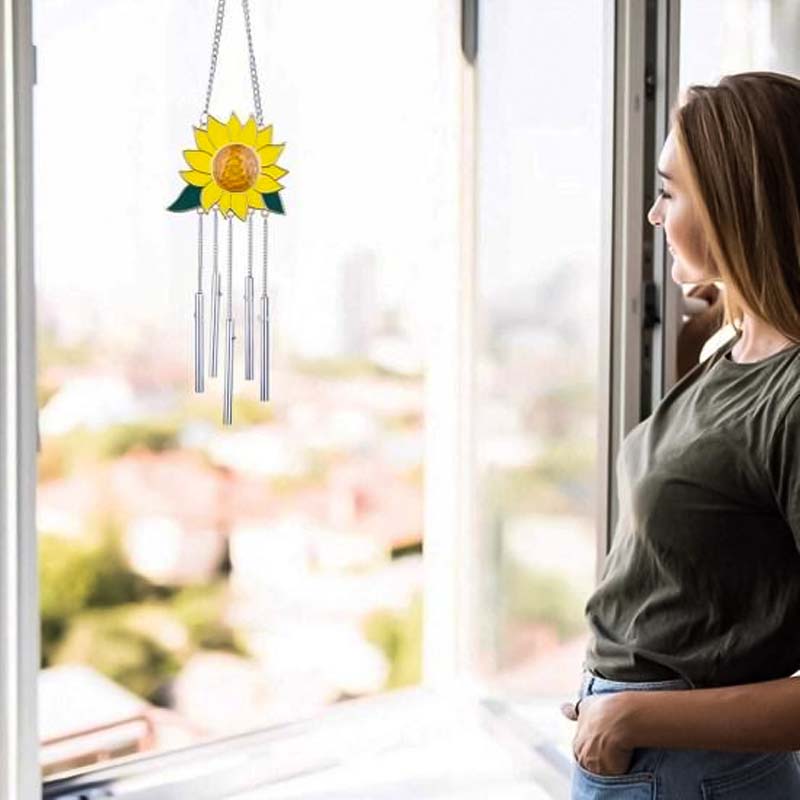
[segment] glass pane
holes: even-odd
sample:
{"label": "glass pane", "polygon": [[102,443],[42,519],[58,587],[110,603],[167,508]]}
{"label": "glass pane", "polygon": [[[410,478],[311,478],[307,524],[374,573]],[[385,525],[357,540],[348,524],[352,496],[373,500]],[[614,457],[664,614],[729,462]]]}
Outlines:
{"label": "glass pane", "polygon": [[[694,84],[716,84],[724,74],[755,70],[775,71],[800,76],[800,51],[796,45],[800,36],[800,5],[779,0],[681,0],[679,79],[681,88]],[[731,335],[731,325],[726,325],[709,338],[700,354],[704,359]]]}
{"label": "glass pane", "polygon": [[800,75],[800,51],[797,46],[800,29],[800,5],[779,0],[681,0],[680,58],[680,85],[685,86],[692,83],[715,83],[723,74],[753,70],[766,70]]}
{"label": "glass pane", "polygon": [[[34,0],[38,79],[35,102],[35,187],[41,448],[38,493],[42,617],[41,728],[43,770],[47,776],[138,752],[170,749],[308,715],[331,703],[415,684],[421,679],[424,324],[417,283],[440,258],[435,212],[458,198],[437,176],[446,150],[440,81],[443,31],[430,0],[376,3],[372,0],[274,0],[250,5],[265,118],[283,152],[286,215],[269,218],[269,280],[272,358],[271,402],[259,402],[258,381],[244,381],[242,359],[246,225],[235,222],[233,311],[237,319],[234,425],[222,426],[221,377],[206,377],[206,392],[194,393],[192,345],[198,214],[165,211],[182,189],[183,150],[193,149],[207,84],[215,3],[156,0]],[[252,108],[241,5],[229,2],[210,112],[226,120],[233,109],[245,121]],[[204,229],[206,323],[210,313],[211,215]],[[255,272],[260,295],[261,216],[255,218]],[[226,255],[225,223],[219,231],[221,257]]]}
{"label": "glass pane", "polygon": [[541,702],[549,731],[567,744],[575,728],[560,716],[556,697],[576,698],[588,632],[582,611],[594,583],[596,543],[598,304],[601,263],[601,204],[612,200],[602,196],[603,4],[579,0],[530,3],[524,0],[493,4],[480,23],[480,217],[480,310],[482,334],[478,380],[478,449],[481,474],[484,558],[482,669],[505,689]]}

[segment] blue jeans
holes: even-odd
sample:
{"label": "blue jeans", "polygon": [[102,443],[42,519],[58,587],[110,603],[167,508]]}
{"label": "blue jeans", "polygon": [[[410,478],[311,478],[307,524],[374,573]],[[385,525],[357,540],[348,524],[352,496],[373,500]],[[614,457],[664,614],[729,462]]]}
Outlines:
{"label": "blue jeans", "polygon": [[[573,760],[571,800],[795,800],[800,798],[800,754],[793,751],[769,752],[738,752],[694,749],[636,748],[628,771],[622,775],[606,776],[594,774]],[[691,690],[691,685],[682,679],[650,682],[628,682],[607,680],[585,671],[578,697],[629,690]]]}

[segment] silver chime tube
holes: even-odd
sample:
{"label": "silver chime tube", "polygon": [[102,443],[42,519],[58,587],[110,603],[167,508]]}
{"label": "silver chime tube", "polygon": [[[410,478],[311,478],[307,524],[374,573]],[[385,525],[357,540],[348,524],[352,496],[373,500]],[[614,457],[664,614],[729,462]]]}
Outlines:
{"label": "silver chime tube", "polygon": [[245,306],[245,380],[252,380],[254,376],[254,281],[252,273],[253,251],[252,231],[253,227],[253,216],[251,212],[247,219],[248,231],[248,271],[245,280],[245,292],[244,296]]}
{"label": "silver chime tube", "polygon": [[234,351],[235,329],[235,320],[230,316],[226,321],[226,346],[225,379],[223,405],[223,423],[227,425],[232,424],[233,388],[233,367]]}
{"label": "silver chime tube", "polygon": [[210,339],[210,369],[209,373],[211,377],[217,377],[218,373],[219,351],[219,334],[221,290],[221,278],[218,267],[218,214],[215,210],[213,217],[213,268],[211,286],[211,316]]}
{"label": "silver chime tube", "polygon": [[263,245],[262,252],[263,260],[262,291],[260,299],[260,315],[259,319],[260,337],[260,401],[269,401],[269,351],[270,347],[269,326],[269,300],[267,292],[268,238],[268,212],[264,211],[262,215],[263,221]]}
{"label": "silver chime tube", "polygon": [[227,294],[226,343],[225,378],[223,390],[223,424],[232,425],[233,387],[234,353],[235,329],[232,307],[232,278],[233,244],[232,212],[228,212],[228,237]]}
{"label": "silver chime tube", "polygon": [[254,280],[252,275],[248,275],[245,280],[245,380],[253,380],[254,376]]}
{"label": "silver chime tube", "polygon": [[202,291],[197,291],[195,295],[194,324],[194,344],[195,366],[195,392],[200,393],[204,392],[204,299]]}
{"label": "silver chime tube", "polygon": [[260,335],[261,357],[260,386],[260,400],[265,401],[269,400],[269,300],[266,294],[262,294],[260,301]]}
{"label": "silver chime tube", "polygon": [[218,373],[219,351],[219,332],[220,310],[220,300],[222,295],[220,274],[216,272],[212,274],[211,291],[211,326],[210,335],[211,341],[210,364],[210,377],[217,377]]}
{"label": "silver chime tube", "polygon": [[203,284],[203,213],[198,214],[198,283],[195,295],[194,320],[194,356],[195,392],[200,393],[204,392],[204,307]]}

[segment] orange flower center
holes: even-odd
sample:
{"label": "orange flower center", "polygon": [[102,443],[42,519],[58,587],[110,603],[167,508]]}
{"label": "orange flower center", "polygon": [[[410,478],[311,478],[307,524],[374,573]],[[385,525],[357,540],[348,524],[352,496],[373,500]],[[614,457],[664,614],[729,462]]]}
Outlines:
{"label": "orange flower center", "polygon": [[243,192],[253,188],[259,176],[260,164],[257,154],[248,146],[236,143],[223,146],[213,158],[213,176],[217,184],[222,188],[231,192]]}

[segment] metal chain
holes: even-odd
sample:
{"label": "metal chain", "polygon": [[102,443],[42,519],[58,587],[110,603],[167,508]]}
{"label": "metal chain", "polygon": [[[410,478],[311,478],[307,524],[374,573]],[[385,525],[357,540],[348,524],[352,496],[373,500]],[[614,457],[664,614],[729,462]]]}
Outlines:
{"label": "metal chain", "polygon": [[269,216],[267,213],[263,213],[263,287],[262,291],[266,294],[267,288],[267,278],[268,256],[268,220]]}
{"label": "metal chain", "polygon": [[233,216],[232,212],[228,212],[228,253],[227,276],[227,318],[232,320],[232,282],[233,260],[233,229],[232,224],[233,220]]}
{"label": "metal chain", "polygon": [[224,17],[225,5],[226,0],[218,0],[211,58],[210,70],[203,112],[202,111],[200,122],[201,127],[207,124],[208,115],[214,80]]}
{"label": "metal chain", "polygon": [[198,287],[197,291],[202,293],[203,285],[203,219],[205,215],[202,211],[198,215],[199,224],[198,227]]}
{"label": "metal chain", "polygon": [[248,214],[247,221],[247,241],[248,245],[247,264],[247,275],[252,277],[253,269],[253,216],[252,212]]}
{"label": "metal chain", "polygon": [[[210,103],[212,94],[224,18],[226,0],[218,0],[212,49],[210,69],[204,107],[200,121],[201,127],[207,125]],[[259,127],[263,127],[263,116],[258,76],[253,44],[249,4],[248,0],[242,0],[249,59],[249,68],[257,123]]]}
{"label": "metal chain", "polygon": [[213,272],[217,273],[218,271],[218,213],[215,209],[213,213]]}
{"label": "metal chain", "polygon": [[253,45],[249,5],[248,0],[242,0],[249,55],[249,67],[257,122],[259,127],[263,127],[263,116],[261,104],[260,90]]}

